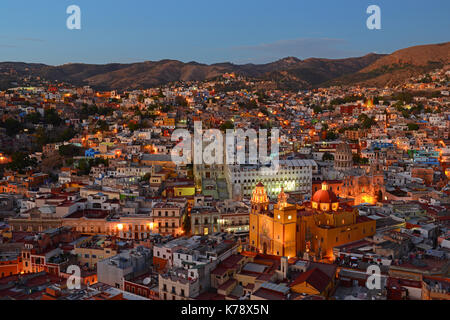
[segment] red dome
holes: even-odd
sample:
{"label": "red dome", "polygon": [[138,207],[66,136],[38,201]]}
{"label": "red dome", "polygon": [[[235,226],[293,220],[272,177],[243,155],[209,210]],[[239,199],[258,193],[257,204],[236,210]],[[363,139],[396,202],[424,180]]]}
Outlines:
{"label": "red dome", "polygon": [[313,202],[322,203],[334,203],[338,202],[338,199],[334,192],[333,192],[328,189],[328,186],[325,182],[322,186],[322,190],[318,190],[313,196],[312,200]]}

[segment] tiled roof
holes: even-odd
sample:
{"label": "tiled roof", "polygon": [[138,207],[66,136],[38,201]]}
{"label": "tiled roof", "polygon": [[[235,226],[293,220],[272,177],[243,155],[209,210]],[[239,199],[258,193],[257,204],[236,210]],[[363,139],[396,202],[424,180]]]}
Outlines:
{"label": "tiled roof", "polygon": [[299,284],[306,282],[310,285],[312,286],[320,292],[323,292],[330,282],[331,279],[323,272],[319,269],[318,268],[314,268],[310,270],[300,274],[291,284],[290,286],[292,287]]}

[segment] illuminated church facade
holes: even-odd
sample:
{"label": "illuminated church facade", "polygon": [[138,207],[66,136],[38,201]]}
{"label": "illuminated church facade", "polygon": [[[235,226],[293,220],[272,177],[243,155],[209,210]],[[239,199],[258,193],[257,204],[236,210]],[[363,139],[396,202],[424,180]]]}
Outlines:
{"label": "illuminated church facade", "polygon": [[376,222],[366,217],[359,216],[358,210],[340,202],[336,195],[329,188],[325,182],[321,189],[314,194],[311,201],[302,205],[288,203],[288,197],[282,190],[278,197],[278,202],[269,210],[270,203],[263,184],[259,182],[252,194],[250,218],[250,232],[249,243],[252,250],[266,254],[291,257],[308,255],[320,259],[333,257],[333,247],[359,240],[375,234]]}

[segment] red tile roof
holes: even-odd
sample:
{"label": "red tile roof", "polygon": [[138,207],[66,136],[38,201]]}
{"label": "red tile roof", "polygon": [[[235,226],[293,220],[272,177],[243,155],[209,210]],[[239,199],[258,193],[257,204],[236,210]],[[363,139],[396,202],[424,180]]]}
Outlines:
{"label": "red tile roof", "polygon": [[300,284],[305,282],[312,286],[320,292],[323,292],[330,282],[332,280],[326,274],[319,269],[318,268],[314,268],[310,270],[300,274],[291,284],[290,287]]}

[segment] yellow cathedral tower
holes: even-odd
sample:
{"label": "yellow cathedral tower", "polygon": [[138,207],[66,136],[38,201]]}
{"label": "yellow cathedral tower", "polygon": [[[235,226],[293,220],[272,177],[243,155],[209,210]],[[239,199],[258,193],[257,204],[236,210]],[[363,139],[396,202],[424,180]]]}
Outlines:
{"label": "yellow cathedral tower", "polygon": [[298,248],[296,235],[297,225],[297,210],[296,206],[288,203],[287,200],[288,196],[282,190],[278,197],[278,202],[274,207],[273,211],[269,209],[269,200],[263,184],[259,182],[252,194],[250,218],[250,246],[257,251],[264,254],[292,257],[297,255]]}

